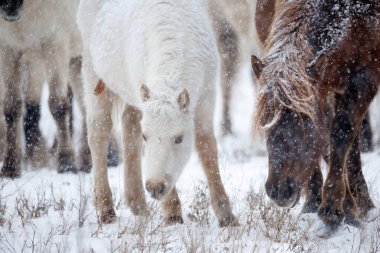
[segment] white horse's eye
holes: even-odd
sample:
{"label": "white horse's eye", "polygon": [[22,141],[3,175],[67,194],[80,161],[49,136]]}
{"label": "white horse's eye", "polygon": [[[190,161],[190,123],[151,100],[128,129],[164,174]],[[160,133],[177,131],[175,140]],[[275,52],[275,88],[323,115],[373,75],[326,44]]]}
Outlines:
{"label": "white horse's eye", "polygon": [[143,133],[142,137],[145,142],[147,139],[145,135]]}
{"label": "white horse's eye", "polygon": [[176,136],[174,143],[176,144],[180,144],[183,140],[183,136],[178,136],[177,138]]}

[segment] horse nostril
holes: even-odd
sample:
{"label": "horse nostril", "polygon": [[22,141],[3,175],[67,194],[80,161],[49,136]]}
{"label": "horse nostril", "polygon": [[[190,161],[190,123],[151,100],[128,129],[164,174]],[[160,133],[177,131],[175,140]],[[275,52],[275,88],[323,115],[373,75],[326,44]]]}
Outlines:
{"label": "horse nostril", "polygon": [[164,194],[166,189],[166,184],[163,182],[162,181],[158,182],[147,181],[145,187],[147,191],[151,194],[152,198],[156,199],[160,199]]}
{"label": "horse nostril", "polygon": [[159,187],[159,194],[162,194],[164,192],[165,188],[165,187],[164,183],[161,183]]}
{"label": "horse nostril", "polygon": [[279,189],[281,188],[279,184],[274,184],[267,182],[265,185],[265,189],[267,194],[270,199],[274,199],[274,200],[279,198]]}
{"label": "horse nostril", "polygon": [[297,188],[296,184],[292,181],[287,180],[287,181],[276,184],[272,184],[268,183],[265,186],[266,191],[269,198],[276,202],[279,206],[287,206],[290,202],[294,203],[295,199],[292,199],[295,195],[297,192]]}
{"label": "horse nostril", "polygon": [[295,188],[293,183],[285,183],[283,186],[284,189],[279,192],[282,192],[283,194],[282,198],[285,199],[289,199],[293,196]]}

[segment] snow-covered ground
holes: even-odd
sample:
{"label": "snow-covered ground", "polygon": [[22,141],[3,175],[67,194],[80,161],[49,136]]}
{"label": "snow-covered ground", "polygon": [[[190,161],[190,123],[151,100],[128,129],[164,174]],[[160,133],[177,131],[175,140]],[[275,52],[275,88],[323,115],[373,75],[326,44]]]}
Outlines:
{"label": "snow-covered ground", "polygon": [[[233,120],[235,135],[226,139],[219,137],[220,169],[223,181],[241,226],[236,228],[219,228],[208,199],[208,192],[201,166],[194,152],[177,185],[185,220],[185,224],[167,227],[162,224],[162,214],[159,203],[147,197],[151,210],[149,218],[134,217],[123,202],[123,165],[109,169],[109,177],[118,219],[113,224],[103,225],[98,223],[95,209],[92,202],[93,178],[91,174],[59,175],[51,168],[46,168],[23,171],[22,177],[15,180],[0,179],[0,252],[380,252],[380,211],[377,207],[363,221],[363,227],[359,228],[343,225],[330,239],[322,239],[318,236],[321,232],[322,225],[316,215],[300,215],[302,202],[292,209],[280,209],[273,206],[266,197],[263,187],[267,173],[267,159],[265,155],[259,155],[261,146],[256,144],[252,147],[250,140],[251,119],[254,106],[253,98],[254,90],[249,78],[248,66],[243,73],[241,80],[234,91],[233,106],[234,115]],[[376,206],[380,208],[380,152],[378,144],[376,152],[363,155],[363,170]],[[42,129],[50,145],[56,128],[47,110],[45,92]],[[379,114],[374,119],[375,129],[379,133]],[[216,118],[216,123],[220,117],[218,111]],[[376,115],[376,108],[372,108]]]}

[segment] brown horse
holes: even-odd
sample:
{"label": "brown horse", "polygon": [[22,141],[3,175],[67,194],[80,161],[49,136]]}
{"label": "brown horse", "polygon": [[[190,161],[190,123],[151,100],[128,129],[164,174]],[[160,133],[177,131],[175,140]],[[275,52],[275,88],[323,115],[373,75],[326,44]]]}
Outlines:
{"label": "brown horse", "polygon": [[[371,0],[360,0],[350,1],[336,0],[332,1],[324,0],[315,1],[297,0],[291,1],[281,0],[269,1],[274,9],[269,34],[266,40],[266,58],[262,61],[253,55],[252,60],[253,71],[259,78],[260,92],[258,100],[257,124],[266,130],[269,159],[269,174],[266,184],[266,190],[270,198],[281,206],[293,206],[297,201],[303,186],[307,186],[308,202],[313,193],[316,197],[313,205],[319,205],[318,197],[322,180],[319,164],[326,142],[328,147],[329,161],[329,172],[322,191],[322,200],[317,213],[329,228],[336,228],[344,219],[347,223],[358,224],[358,210],[362,216],[374,206],[369,195],[367,185],[362,173],[358,139],[362,121],[372,100],[377,92],[380,75],[380,39],[377,35],[380,31],[380,2]],[[326,106],[329,97],[334,97],[334,108],[329,120],[328,129],[326,123],[327,113]]]}

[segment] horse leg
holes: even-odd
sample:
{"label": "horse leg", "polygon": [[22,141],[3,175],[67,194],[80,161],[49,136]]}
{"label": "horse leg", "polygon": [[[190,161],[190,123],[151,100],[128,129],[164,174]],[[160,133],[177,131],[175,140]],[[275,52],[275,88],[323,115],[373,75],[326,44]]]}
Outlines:
{"label": "horse leg", "polygon": [[108,166],[113,167],[117,166],[119,163],[119,146],[114,133],[112,133],[107,156]]}
{"label": "horse leg", "polygon": [[360,134],[359,145],[360,143],[360,151],[364,152],[368,152],[373,151],[373,146],[372,137],[373,139],[372,131],[370,123],[370,117],[369,112],[367,112],[363,120],[361,129]]}
{"label": "horse leg", "polygon": [[[0,143],[6,144],[6,126],[4,110],[3,110],[4,108],[5,107],[1,106],[0,111]],[[5,154],[6,152],[6,145],[0,145],[0,154]],[[0,102],[1,101],[4,101],[4,96],[2,93],[1,98]],[[3,161],[4,157],[2,156],[0,156],[0,161]],[[4,87],[3,84],[0,84],[0,87]]]}
{"label": "horse leg", "polygon": [[13,178],[20,176],[21,170],[21,149],[19,141],[20,134],[18,126],[21,114],[21,108],[22,104],[21,95],[20,72],[20,56],[15,54],[13,51],[5,49],[4,52],[3,61],[4,61],[2,73],[4,78],[5,89],[4,106],[4,112],[6,124],[6,135],[7,147],[3,166],[1,170],[0,176]]}
{"label": "horse leg", "polygon": [[125,170],[124,177],[125,191],[124,193],[127,204],[135,215],[145,215],[147,212],[147,207],[142,179],[141,166],[142,133],[140,121],[141,121],[142,115],[141,111],[134,107],[127,104],[124,109],[122,117],[123,131],[124,158]]}
{"label": "horse leg", "polygon": [[[0,106],[0,143],[4,144],[0,146],[0,154],[4,154],[5,154],[7,149],[6,140],[6,134],[7,130],[5,116],[4,111],[4,104],[5,100],[4,101],[5,95],[5,89],[4,76],[5,76],[2,71],[6,68],[3,67],[3,60],[0,56],[0,102],[3,106]],[[3,162],[4,160],[4,156],[0,155],[0,161]],[[1,177],[1,173],[0,171],[0,175]]]}
{"label": "horse leg", "polygon": [[202,164],[203,169],[207,178],[208,184],[210,190],[211,202],[216,216],[219,222],[219,226],[223,227],[230,226],[237,226],[238,222],[234,215],[233,215],[229,199],[226,193],[219,173],[218,156],[217,145],[214,134],[213,125],[213,106],[213,100],[211,94],[207,99],[203,98],[197,107],[195,119],[195,134],[196,148]]}
{"label": "horse leg", "polygon": [[[332,120],[332,127],[330,137],[330,143],[329,172],[323,188],[322,199],[322,203],[318,211],[318,214],[325,223],[333,228],[340,224],[344,217],[343,206],[343,202],[346,196],[346,184],[345,175],[346,173],[345,158],[351,146],[354,139],[354,119],[347,107],[348,106],[339,106],[343,109],[337,111],[335,116]],[[344,97],[339,96],[340,98],[336,102],[340,104],[344,103]],[[355,210],[349,210],[352,212],[351,217],[356,217]]]}
{"label": "horse leg", "polygon": [[57,125],[58,161],[58,173],[71,172],[77,172],[77,169],[75,165],[74,155],[68,119],[69,115],[68,86],[69,64],[69,56],[67,46],[61,43],[52,42],[47,48],[47,52],[45,52],[46,65],[47,69],[49,88],[49,107],[53,117]]}
{"label": "horse leg", "polygon": [[376,72],[369,69],[365,69],[351,76],[347,89],[344,94],[336,94],[336,103],[335,114],[332,120],[330,136],[330,160],[328,176],[323,188],[322,199],[322,203],[319,209],[318,214],[325,223],[333,228],[340,224],[345,216],[354,221],[357,218],[355,201],[348,186],[347,173],[347,159],[352,146],[355,140],[356,136],[360,129],[362,119],[377,91],[376,82],[373,80],[378,77]]}
{"label": "horse leg", "polygon": [[[112,119],[111,115],[112,111],[112,98],[107,91],[94,98],[89,98],[88,101],[92,101],[87,104],[87,115],[88,137],[94,171],[95,185],[95,205],[100,217],[100,221],[103,223],[109,223],[113,221],[116,215],[113,206],[112,193],[108,181],[107,158],[107,153],[112,127]],[[91,92],[91,96],[93,91],[85,91],[87,92]]]}
{"label": "horse leg", "polygon": [[177,223],[182,224],[184,223],[183,220],[182,216],[181,203],[177,193],[177,191],[175,187],[173,187],[164,198],[163,200],[163,204],[162,204],[164,212],[164,221],[166,225],[172,225]]}
{"label": "horse leg", "polygon": [[222,131],[222,135],[224,136],[232,133],[232,128],[230,108],[231,99],[233,82],[236,76],[237,69],[237,65],[239,58],[239,40],[237,34],[227,20],[223,20],[218,24],[221,28],[219,32],[218,42],[221,59],[221,85],[223,100],[223,113],[221,125]]}
{"label": "horse leg", "polygon": [[375,207],[370,197],[367,185],[362,172],[361,165],[361,160],[359,147],[358,140],[358,136],[354,142],[351,148],[348,159],[347,163],[347,167],[348,177],[350,189],[355,199],[359,209],[361,215],[366,215],[369,210]]}
{"label": "horse leg", "polygon": [[307,181],[306,190],[306,201],[303,207],[302,212],[303,213],[315,213],[317,212],[322,200],[322,196],[321,195],[322,193],[323,179],[319,163],[319,159],[318,161],[312,163],[311,167],[314,168],[312,174]]}
{"label": "horse leg", "polygon": [[46,146],[43,137],[39,128],[39,124],[41,113],[40,101],[42,90],[42,86],[45,80],[45,68],[44,63],[39,53],[28,52],[24,55],[25,63],[25,70],[27,74],[27,78],[24,89],[25,99],[24,131],[26,148],[25,151],[25,160],[30,163],[35,167],[46,166],[47,164],[47,159]]}
{"label": "horse leg", "polygon": [[91,161],[91,156],[90,149],[88,143],[87,129],[86,118],[86,109],[85,109],[83,89],[84,89],[81,76],[82,60],[82,56],[77,56],[79,57],[74,57],[70,59],[69,79],[69,83],[71,87],[73,93],[73,97],[78,103],[79,109],[82,115],[82,122],[81,120],[82,132],[80,138],[80,145],[78,154],[77,158],[79,171],[86,172],[90,172],[92,164]]}

